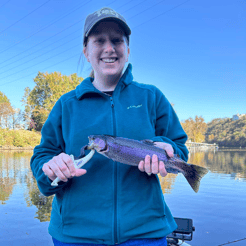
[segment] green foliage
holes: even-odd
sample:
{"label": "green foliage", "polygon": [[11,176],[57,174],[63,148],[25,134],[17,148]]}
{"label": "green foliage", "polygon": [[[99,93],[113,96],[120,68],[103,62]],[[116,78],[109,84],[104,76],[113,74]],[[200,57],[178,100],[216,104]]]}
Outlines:
{"label": "green foliage", "polygon": [[0,103],[10,103],[10,102],[6,95],[0,91]]}
{"label": "green foliage", "polygon": [[83,79],[83,78],[77,76],[77,74],[73,74],[69,76],[63,75],[58,72],[50,73],[43,73],[39,72],[37,76],[33,79],[36,84],[32,91],[28,86],[25,90],[25,93],[22,100],[25,106],[25,120],[29,124],[32,118],[36,126],[36,130],[40,131],[50,112],[57,100],[64,94],[76,88],[77,84],[78,86]]}
{"label": "green foliage", "polygon": [[40,133],[34,132],[36,131],[19,130],[15,130],[1,129],[0,127],[0,146],[6,146],[25,147],[34,147],[40,143],[41,137]]}
{"label": "green foliage", "polygon": [[233,147],[246,147],[246,117],[242,117],[242,118],[233,121],[233,120],[229,118],[221,119],[215,119],[208,123],[208,126],[206,134],[206,141],[210,143],[216,143],[220,145],[218,146]]}

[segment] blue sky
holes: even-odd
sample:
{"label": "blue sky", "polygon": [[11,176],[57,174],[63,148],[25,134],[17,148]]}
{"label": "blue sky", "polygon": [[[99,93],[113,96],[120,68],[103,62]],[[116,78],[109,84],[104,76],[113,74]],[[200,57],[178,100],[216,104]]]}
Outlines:
{"label": "blue sky", "polygon": [[58,71],[66,75],[76,73],[85,78],[89,73],[89,65],[84,61],[79,64],[79,58],[82,51],[82,37],[84,21],[87,15],[105,6],[113,8],[124,16],[132,30],[130,41],[131,52],[129,62],[132,63],[134,80],[143,83],[156,85],[174,106],[180,120],[185,120],[190,117],[201,116],[208,122],[215,118],[231,117],[235,113],[246,114],[246,0],[137,0],[107,0],[87,0],[83,1],[75,0],[40,0],[34,1],[0,0],[0,91],[7,96],[14,107],[23,109],[21,101],[26,86],[32,88],[36,85],[33,81],[38,72],[50,72]]}

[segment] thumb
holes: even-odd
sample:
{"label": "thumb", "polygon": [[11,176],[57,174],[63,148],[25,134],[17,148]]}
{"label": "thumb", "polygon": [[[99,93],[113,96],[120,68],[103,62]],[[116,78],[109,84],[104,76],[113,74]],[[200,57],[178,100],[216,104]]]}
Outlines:
{"label": "thumb", "polygon": [[165,150],[169,157],[174,157],[174,153],[173,149],[170,149],[169,148],[165,149]]}
{"label": "thumb", "polygon": [[78,177],[83,175],[86,174],[87,171],[84,169],[76,169],[75,172],[75,176]]}

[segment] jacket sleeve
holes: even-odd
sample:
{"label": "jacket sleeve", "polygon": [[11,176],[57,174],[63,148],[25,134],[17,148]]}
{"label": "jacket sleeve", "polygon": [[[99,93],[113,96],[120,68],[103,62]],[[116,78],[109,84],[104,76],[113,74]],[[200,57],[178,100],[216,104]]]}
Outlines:
{"label": "jacket sleeve", "polygon": [[43,126],[41,131],[41,135],[42,135],[40,144],[34,148],[34,152],[30,162],[32,172],[37,181],[38,188],[45,196],[49,196],[54,194],[61,189],[67,184],[63,182],[59,182],[59,185],[56,187],[51,186],[52,181],[46,176],[42,170],[43,165],[53,158],[61,153],[65,151],[65,145],[62,134],[62,127],[61,123],[62,117],[62,107],[59,99],[50,113],[48,118]]}
{"label": "jacket sleeve", "polygon": [[158,90],[156,96],[156,118],[155,133],[156,137],[152,138],[153,141],[158,142],[165,142],[171,144],[174,150],[174,153],[179,155],[183,160],[187,161],[188,159],[188,150],[185,145],[185,143],[187,139],[187,135],[184,131],[176,114],[171,105],[164,95],[163,95],[161,91]]}

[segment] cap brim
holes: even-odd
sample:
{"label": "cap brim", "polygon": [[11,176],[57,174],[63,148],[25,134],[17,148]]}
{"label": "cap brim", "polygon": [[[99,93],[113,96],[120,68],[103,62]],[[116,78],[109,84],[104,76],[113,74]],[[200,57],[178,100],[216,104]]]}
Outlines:
{"label": "cap brim", "polygon": [[85,37],[88,37],[89,34],[95,25],[96,25],[100,22],[104,20],[108,20],[111,19],[119,23],[123,28],[123,31],[124,29],[126,35],[129,36],[131,34],[131,30],[127,24],[125,22],[118,18],[112,17],[106,17],[102,18],[98,20],[94,23],[93,24],[88,30],[85,34]]}

